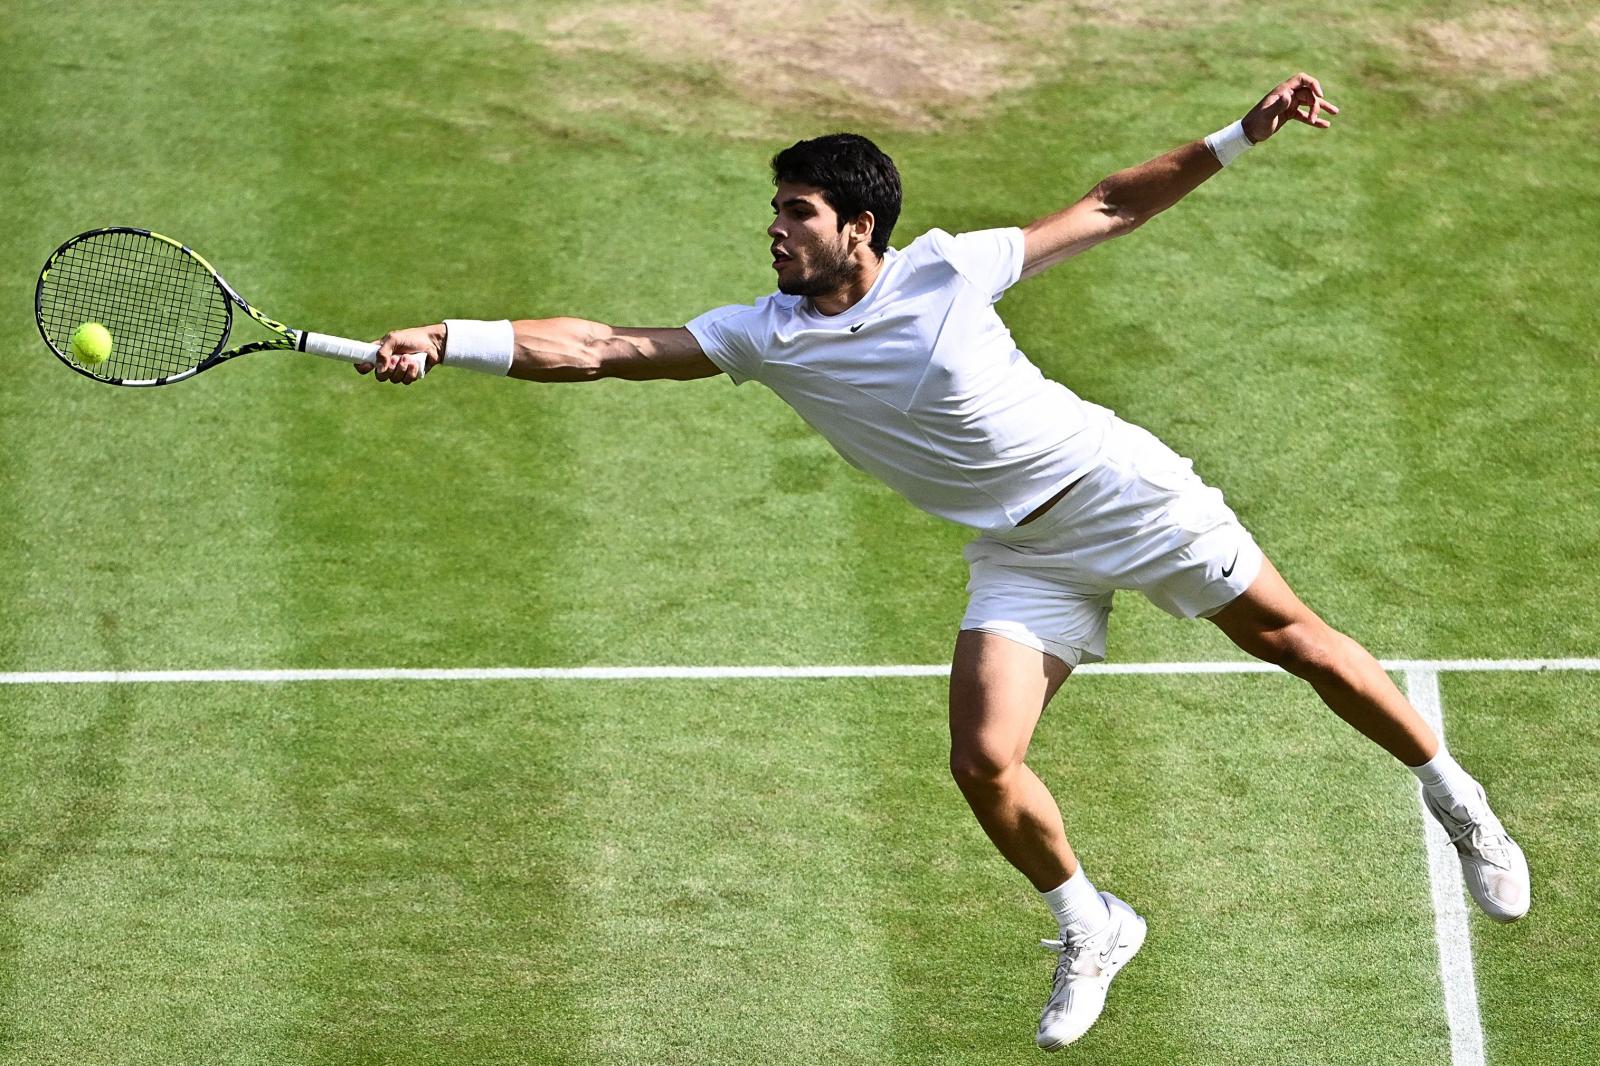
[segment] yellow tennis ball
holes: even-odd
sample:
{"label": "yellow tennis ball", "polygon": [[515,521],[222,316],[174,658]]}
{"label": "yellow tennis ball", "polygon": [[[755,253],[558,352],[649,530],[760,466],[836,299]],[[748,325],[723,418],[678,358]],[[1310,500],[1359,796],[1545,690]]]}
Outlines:
{"label": "yellow tennis ball", "polygon": [[87,322],[80,325],[72,334],[70,344],[72,356],[81,363],[91,365],[102,363],[110,356],[113,346],[112,336],[105,326],[96,322]]}

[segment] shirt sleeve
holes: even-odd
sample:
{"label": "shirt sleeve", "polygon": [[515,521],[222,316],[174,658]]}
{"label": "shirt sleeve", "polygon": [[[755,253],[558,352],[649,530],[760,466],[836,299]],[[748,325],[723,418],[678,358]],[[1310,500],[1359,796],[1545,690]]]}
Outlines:
{"label": "shirt sleeve", "polygon": [[1005,227],[951,235],[940,231],[940,246],[947,260],[971,283],[989,294],[991,302],[997,301],[1005,291],[1020,279],[1024,252],[1023,231],[1017,227]]}
{"label": "shirt sleeve", "polygon": [[687,323],[686,327],[696,338],[707,357],[727,374],[736,386],[747,380],[758,380],[762,353],[751,335],[750,324],[758,309],[750,305],[728,305],[707,311]]}

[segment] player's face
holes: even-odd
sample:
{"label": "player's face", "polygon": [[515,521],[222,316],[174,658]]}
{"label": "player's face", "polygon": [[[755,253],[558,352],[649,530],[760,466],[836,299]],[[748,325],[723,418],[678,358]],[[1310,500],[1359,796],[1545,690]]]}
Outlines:
{"label": "player's face", "polygon": [[767,229],[779,291],[792,295],[817,296],[834,292],[848,284],[854,269],[848,246],[848,231],[841,231],[837,214],[817,188],[804,184],[780,183],[772,202],[775,217]]}

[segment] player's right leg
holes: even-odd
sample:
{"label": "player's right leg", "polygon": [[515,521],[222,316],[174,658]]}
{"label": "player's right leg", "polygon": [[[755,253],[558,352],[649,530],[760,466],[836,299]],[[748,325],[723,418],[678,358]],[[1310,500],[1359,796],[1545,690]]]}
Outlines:
{"label": "player's right leg", "polygon": [[1145,922],[1124,903],[1107,893],[1098,893],[1079,867],[1065,835],[1060,810],[1050,792],[1024,761],[1034,728],[1049,701],[1071,671],[1063,659],[995,633],[965,628],[958,635],[950,686],[951,771],[980,824],[1001,853],[1032,882],[1059,921],[1061,939],[1043,942],[1060,954],[1052,994],[1042,1015],[1035,1043],[1045,1050],[1055,1050],[1083,1035],[1100,1015],[1111,979],[1138,950],[1144,940]]}
{"label": "player's right leg", "polygon": [[950,680],[951,773],[981,825],[998,850],[1043,893],[1067,881],[1078,867],[1066,837],[1060,810],[1050,793],[1024,760],[1036,724],[1046,705],[1071,671],[1063,660],[993,633],[967,629],[958,633]]}

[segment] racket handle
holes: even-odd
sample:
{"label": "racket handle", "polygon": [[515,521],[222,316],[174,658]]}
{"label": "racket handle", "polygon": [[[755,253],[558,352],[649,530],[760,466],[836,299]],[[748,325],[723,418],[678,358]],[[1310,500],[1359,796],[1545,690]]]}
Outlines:
{"label": "racket handle", "polygon": [[[300,334],[298,345],[300,351],[353,364],[375,362],[379,346],[374,343],[360,341],[306,331]],[[419,377],[428,370],[424,358],[419,368]],[[400,353],[407,355],[419,355],[422,353]]]}

